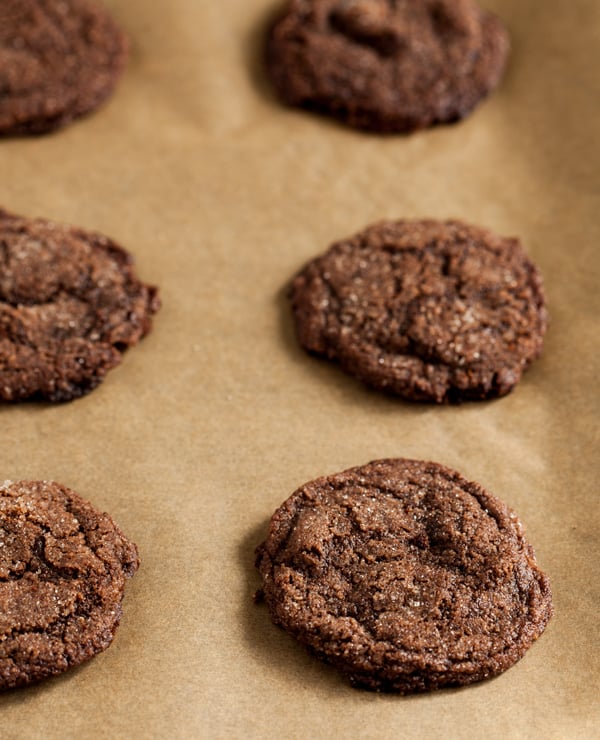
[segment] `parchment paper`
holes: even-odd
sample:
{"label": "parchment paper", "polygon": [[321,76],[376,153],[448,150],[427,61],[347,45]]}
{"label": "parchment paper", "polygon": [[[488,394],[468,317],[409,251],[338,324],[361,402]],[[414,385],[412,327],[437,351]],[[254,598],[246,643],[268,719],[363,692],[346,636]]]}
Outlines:
{"label": "parchment paper", "polygon": [[[112,514],[141,550],[142,566],[127,590],[122,623],[112,648],[81,668],[37,686],[0,696],[2,738],[591,738],[600,735],[598,702],[599,520],[597,499],[599,254],[600,6],[596,0],[489,0],[486,5],[500,14],[511,30],[513,51],[508,73],[499,91],[465,122],[405,137],[380,138],[351,131],[331,121],[280,107],[265,82],[260,65],[263,29],[279,0],[107,0],[107,5],[132,38],[133,58],[113,100],[99,112],[52,137],[0,141],[0,205],[15,212],[68,222],[107,233],[134,252],[141,277],[160,286],[164,305],[152,332],[90,396],[67,405],[32,404],[0,408],[0,478],[43,478],[61,481]],[[295,488],[308,480],[386,455],[438,460],[481,483],[517,510],[554,589],[556,613],[546,632],[519,664],[498,678],[469,688],[407,699],[356,691],[271,624],[266,609],[251,602],[258,583],[252,556],[272,512]],[[370,391],[329,364],[309,357],[295,344],[283,289],[295,271],[329,244],[381,218],[421,216],[462,218],[520,238],[545,277],[552,320],[544,353],[512,395],[498,401],[445,408],[407,404]]]}

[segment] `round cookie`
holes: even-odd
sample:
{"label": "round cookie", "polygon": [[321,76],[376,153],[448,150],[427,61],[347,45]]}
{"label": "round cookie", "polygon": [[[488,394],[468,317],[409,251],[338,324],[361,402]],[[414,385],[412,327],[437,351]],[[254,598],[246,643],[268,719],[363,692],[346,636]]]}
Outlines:
{"label": "round cookie", "polygon": [[516,385],[526,367],[541,353],[547,320],[541,275],[523,251],[518,239],[499,237],[484,229],[454,221],[421,221],[381,222],[352,237],[333,245],[326,254],[310,262],[293,281],[290,296],[299,342],[310,352],[337,360],[344,369],[374,387],[414,401],[453,402],[471,399],[484,399],[505,395]]}
{"label": "round cookie", "polygon": [[42,398],[57,402],[70,400],[89,392],[101,382],[107,371],[119,363],[123,352],[142,338],[151,329],[151,317],[159,308],[157,289],[140,282],[133,269],[133,259],[126,251],[104,236],[40,219],[34,220],[19,217],[0,210],[0,401],[19,401],[31,398]]}
{"label": "round cookie", "polygon": [[453,471],[436,463],[399,459],[377,461],[308,483],[297,490],[273,515],[266,541],[257,548],[256,564],[263,579],[263,595],[274,623],[282,627],[319,657],[335,666],[356,686],[369,689],[408,693],[469,684],[501,673],[518,661],[543,631],[553,612],[548,578],[539,570],[532,547],[526,541],[516,515],[501,501]]}
{"label": "round cookie", "polygon": [[0,7],[0,135],[39,134],[56,129],[97,108],[112,92],[124,68],[127,59],[128,45],[125,37],[102,7],[91,0],[2,0]]}
{"label": "round cookie", "polygon": [[134,574],[139,565],[137,550],[108,515],[98,511],[72,491],[55,482],[37,481],[5,482],[0,485],[0,660],[0,691],[23,686],[62,672],[89,659],[109,646],[121,617],[121,605],[126,580]]}
{"label": "round cookie", "polygon": [[509,36],[497,17],[479,8],[473,0],[289,0],[283,13],[271,27],[267,47],[267,67],[277,92],[286,103],[330,114],[355,127],[384,133],[405,132],[439,123],[462,119],[499,84],[509,52]]}

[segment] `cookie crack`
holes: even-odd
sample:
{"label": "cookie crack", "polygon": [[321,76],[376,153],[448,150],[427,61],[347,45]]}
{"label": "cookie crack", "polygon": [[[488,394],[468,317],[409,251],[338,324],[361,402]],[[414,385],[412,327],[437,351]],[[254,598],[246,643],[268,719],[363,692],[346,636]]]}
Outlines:
{"label": "cookie crack", "polygon": [[85,528],[81,523],[71,501],[67,500],[65,504],[66,509],[74,518],[78,524],[78,532],[82,534],[87,548],[95,557],[99,561],[103,564],[106,575],[109,575],[114,567],[114,563],[108,553],[104,553],[102,545],[92,545],[90,538],[90,534],[100,530],[99,524],[95,521],[91,522]]}
{"label": "cookie crack", "polygon": [[[366,530],[359,518],[360,514],[352,504],[336,497],[335,506],[345,512],[345,518],[351,523],[352,533],[334,533],[331,540],[322,551],[315,546],[304,549],[306,553],[312,553],[317,561],[314,565],[321,577],[332,570],[336,572],[339,580],[357,587],[353,577],[361,566],[371,567],[397,561],[402,563],[406,558],[406,553],[397,553],[389,557],[378,555],[370,557],[365,555],[364,548],[374,541],[385,542],[384,532],[379,540]],[[441,569],[458,577],[465,587],[476,593],[479,585],[470,583],[474,575],[463,560],[449,560],[444,556],[449,552],[455,552],[443,541],[438,551],[431,528],[435,525],[432,521],[424,520],[426,542],[421,542],[417,539],[406,537],[401,544],[409,550],[413,545],[422,552],[420,561],[423,566]],[[332,608],[326,591],[323,595],[329,605],[328,612],[334,618],[353,617],[377,640],[370,620],[363,621],[360,617],[360,604],[352,602],[347,604],[342,612]],[[340,549],[344,550],[349,542],[353,543],[349,549],[359,557],[359,563],[341,565],[335,555]],[[366,497],[375,498],[383,494],[395,498],[394,490],[379,486],[362,488],[361,493]],[[491,514],[472,493],[460,487],[461,493],[474,499],[479,509],[496,521],[499,535],[503,536],[503,528],[496,517]],[[281,563],[310,577],[314,566],[299,567],[293,557],[280,559]],[[357,493],[357,486],[354,482],[350,487],[343,482],[339,483],[330,482],[329,487],[338,493]],[[459,531],[465,530],[465,510],[463,506],[458,510],[459,520],[456,526]],[[441,477],[453,486],[457,484],[453,476],[441,473]],[[289,525],[289,532],[294,531],[299,513]],[[408,475],[407,482],[419,487],[419,481],[413,480]],[[289,544],[289,537],[285,537],[279,552]],[[409,534],[411,528],[405,527],[405,533]]]}

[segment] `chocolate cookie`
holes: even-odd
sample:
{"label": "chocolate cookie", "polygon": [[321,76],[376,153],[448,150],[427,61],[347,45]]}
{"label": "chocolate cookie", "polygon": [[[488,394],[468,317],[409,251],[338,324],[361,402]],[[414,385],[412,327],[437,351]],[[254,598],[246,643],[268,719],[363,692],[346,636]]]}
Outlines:
{"label": "chocolate cookie", "polygon": [[472,0],[289,0],[283,14],[272,27],[268,39],[267,66],[277,91],[285,102],[333,115],[355,127],[387,133],[405,132],[443,122],[450,122],[463,118],[499,83],[509,52],[508,36],[500,21],[492,14],[479,8]]}
{"label": "chocolate cookie", "polygon": [[541,353],[547,320],[541,275],[526,256],[517,239],[499,237],[486,230],[454,221],[422,221],[381,222],[350,238],[333,245],[325,255],[310,262],[293,281],[290,294],[299,341],[308,351],[334,359],[347,371],[372,386],[417,401],[452,402],[506,395],[518,382],[524,369]]}
{"label": "chocolate cookie", "polygon": [[90,0],[3,0],[0,4],[0,135],[37,134],[58,128],[98,107],[112,92],[125,66],[127,55],[127,43],[124,35],[100,6]]}
{"label": "chocolate cookie", "polygon": [[552,613],[549,579],[539,570],[532,547],[526,541],[516,515],[501,501],[452,470],[435,463],[398,459],[377,461],[308,483],[296,491],[273,515],[266,541],[258,547],[256,563],[263,580],[263,595],[273,620],[318,656],[341,670],[356,687],[408,693],[469,684],[501,673],[518,661],[543,631]]}
{"label": "chocolate cookie", "polygon": [[39,219],[33,220],[18,217],[0,210],[0,401],[18,401],[30,398],[43,398],[53,401],[67,401],[89,392],[101,382],[107,371],[119,363],[126,348],[137,343],[151,328],[151,315],[159,309],[157,289],[140,282],[134,273],[132,257],[112,241],[101,235]]}
{"label": "chocolate cookie", "polygon": [[135,573],[139,564],[137,550],[108,515],[98,511],[72,491],[56,483],[43,481],[5,482],[0,487],[0,691],[26,685],[62,672],[89,659],[109,646],[120,620],[125,581]]}

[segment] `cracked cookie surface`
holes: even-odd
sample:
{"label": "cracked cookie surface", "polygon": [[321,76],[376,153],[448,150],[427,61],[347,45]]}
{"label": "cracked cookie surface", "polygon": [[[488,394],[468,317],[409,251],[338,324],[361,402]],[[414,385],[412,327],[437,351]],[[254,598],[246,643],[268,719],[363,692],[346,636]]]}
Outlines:
{"label": "cracked cookie surface", "polygon": [[105,236],[41,219],[26,219],[0,211],[0,400],[11,401],[40,398],[58,402],[71,400],[89,392],[101,382],[108,371],[119,363],[124,351],[138,342],[151,329],[151,318],[160,305],[156,288],[142,283],[135,275],[132,256]]}
{"label": "cracked cookie surface", "polygon": [[391,221],[379,223],[352,237],[334,244],[324,255],[311,261],[294,279],[289,293],[299,342],[307,351],[336,360],[345,370],[371,386],[414,401],[451,402],[486,399],[505,395],[518,383],[524,370],[541,353],[547,324],[547,315],[541,275],[525,254],[518,239],[499,237],[484,229],[455,221]]}
{"label": "cracked cookie surface", "polygon": [[338,668],[357,687],[407,693],[468,684],[499,674],[519,660],[544,629],[553,612],[548,578],[538,568],[533,550],[524,538],[519,520],[507,506],[476,483],[437,463],[400,459],[380,460],[308,483],[297,490],[273,515],[265,542],[257,548],[256,564],[263,581],[262,593],[273,620],[321,658]]}
{"label": "cracked cookie surface", "polygon": [[290,0],[270,30],[267,47],[267,66],[277,92],[285,102],[332,115],[355,127],[386,133],[405,132],[439,123],[455,121],[465,117],[500,81],[509,52],[508,35],[499,19],[478,7],[472,0]]}
{"label": "cracked cookie surface", "polygon": [[0,7],[0,135],[40,134],[60,127],[98,107],[112,92],[125,66],[128,45],[125,37],[101,6],[89,0],[2,0]]}
{"label": "cracked cookie surface", "polygon": [[121,616],[121,605],[126,580],[134,574],[139,564],[137,549],[107,514],[101,513],[71,490],[54,482],[38,481],[6,482],[0,485],[0,688],[4,690],[29,684],[62,672],[89,659],[110,645]]}

